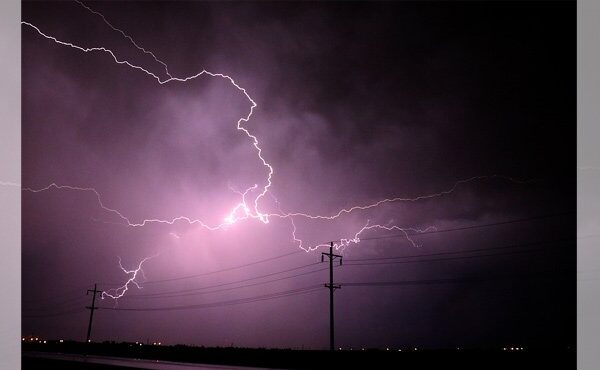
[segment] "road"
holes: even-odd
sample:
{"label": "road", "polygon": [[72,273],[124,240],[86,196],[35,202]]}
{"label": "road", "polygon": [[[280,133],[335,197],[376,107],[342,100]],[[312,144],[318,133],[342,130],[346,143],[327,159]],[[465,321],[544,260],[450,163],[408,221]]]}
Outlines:
{"label": "road", "polygon": [[224,370],[228,369],[247,370],[258,370],[266,368],[246,367],[220,365],[185,363],[181,363],[165,361],[114,357],[87,355],[42,352],[24,351],[23,357],[35,358],[93,364],[106,365],[117,367],[135,368],[139,369],[158,370]]}

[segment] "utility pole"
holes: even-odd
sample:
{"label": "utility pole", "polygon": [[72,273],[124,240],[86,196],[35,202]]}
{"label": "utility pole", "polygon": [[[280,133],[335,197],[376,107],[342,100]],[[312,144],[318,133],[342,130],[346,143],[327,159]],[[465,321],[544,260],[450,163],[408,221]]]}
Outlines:
{"label": "utility pole", "polygon": [[329,284],[324,284],[325,287],[329,289],[330,293],[330,351],[334,351],[334,289],[341,289],[341,285],[334,285],[333,280],[333,262],[335,258],[340,258],[340,265],[342,265],[342,256],[340,255],[333,254],[333,241],[330,245],[329,253],[322,252],[321,261],[322,263],[324,260],[325,255],[329,258]]}
{"label": "utility pole", "polygon": [[87,332],[86,343],[89,343],[90,341],[91,332],[93,316],[94,310],[95,310],[99,309],[95,306],[96,293],[102,293],[102,291],[98,290],[97,289],[97,284],[94,284],[94,289],[92,290],[88,289],[86,295],[89,295],[90,292],[94,292],[93,293],[92,303],[91,306],[86,306],[87,309],[90,309],[90,314],[88,328]]}

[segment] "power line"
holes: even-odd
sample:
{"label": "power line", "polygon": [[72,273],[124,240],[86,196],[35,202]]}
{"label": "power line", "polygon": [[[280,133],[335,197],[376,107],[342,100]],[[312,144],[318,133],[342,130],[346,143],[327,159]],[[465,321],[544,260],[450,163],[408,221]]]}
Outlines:
{"label": "power line", "polygon": [[552,243],[553,242],[572,241],[572,238],[565,238],[551,241],[546,241],[526,243],[514,244],[513,245],[484,248],[471,249],[456,251],[450,251],[434,253],[401,256],[389,257],[361,258],[363,259],[347,259],[347,261],[355,262],[362,261],[371,261],[386,260],[408,258],[428,257],[429,256],[446,255],[468,253],[484,251],[493,250],[509,249],[527,246],[535,245]]}
{"label": "power line", "polygon": [[55,317],[67,315],[77,313],[83,313],[83,307],[81,307],[76,309],[54,313],[47,314],[33,315],[23,315],[22,318],[40,318]]}
{"label": "power line", "polygon": [[[404,256],[355,259],[349,259],[346,265],[350,266],[388,264],[417,263],[496,256],[508,255],[512,254],[541,252],[543,250],[514,251],[506,253],[481,254],[448,258],[424,259],[413,261],[401,261],[401,259],[416,258],[431,256],[451,255],[516,248],[543,244],[556,243],[564,240],[536,242],[488,248],[481,248],[466,250]],[[245,279],[230,282],[190,289],[149,294],[141,294],[127,296],[133,298],[171,298],[221,292],[266,284],[323,271],[327,269],[319,269],[272,280],[239,286],[202,292],[202,290],[226,286],[268,277],[308,267],[317,264],[314,263]],[[182,280],[229,271],[251,266],[301,253],[303,251],[295,251],[245,264],[208,272],[199,274],[145,282],[148,284]],[[558,216],[573,213],[571,212],[538,216],[534,217],[510,220],[500,222],[483,224],[457,228],[430,231],[416,234],[415,235],[465,230],[522,222]],[[400,237],[407,237],[403,234],[368,238],[361,238],[362,241]],[[58,303],[54,306],[59,307],[80,299],[79,297]],[[46,317],[46,315],[25,315],[24,318],[31,317]],[[48,300],[52,300],[60,296],[53,296]],[[51,314],[47,317],[55,315]]]}
{"label": "power line", "polygon": [[320,291],[322,285],[313,285],[305,287],[277,292],[269,294],[232,300],[201,304],[177,306],[173,306],[153,308],[137,308],[97,307],[100,309],[118,311],[172,311],[177,310],[198,309],[219,307],[250,303],[261,301],[281,298],[291,296],[310,293]]}
{"label": "power line", "polygon": [[[319,264],[319,262],[315,262],[317,263],[313,263],[292,268],[267,274],[235,281],[206,286],[196,288],[174,291],[163,292],[151,294],[150,295],[162,294],[167,293],[180,293],[195,292],[207,289],[221,287],[236,284],[245,282],[259,279],[297,270],[311,266]],[[140,294],[137,296],[144,296],[144,294]]]}
{"label": "power line", "polygon": [[[368,263],[352,263],[353,261],[362,262],[422,257],[442,255],[457,254],[504,249],[561,242],[562,240],[547,241],[496,247],[492,248],[481,248],[468,250],[425,254],[406,256],[360,259],[347,260],[352,262],[345,264],[352,266],[367,266],[383,264],[392,264],[413,263],[443,261],[449,260],[496,256],[509,255],[519,253],[527,253],[544,251],[541,249],[522,251],[516,251],[505,253],[482,254],[471,256],[464,256],[448,258],[428,259],[413,261],[400,261]],[[240,289],[268,284],[311,274],[327,270],[329,268],[319,268],[319,269],[270,280],[228,288],[205,291],[195,291],[217,286],[207,286],[200,288],[156,293],[128,295],[126,298],[140,299],[150,299],[173,298],[209,294]],[[223,283],[228,285],[247,281],[264,277],[262,276],[225,283]],[[57,306],[61,306],[73,301],[81,300],[84,297],[78,297],[58,304]],[[272,273],[277,274],[290,271],[288,270]],[[296,267],[293,270],[305,267],[310,265]],[[219,287],[224,284],[218,284]]]}
{"label": "power line", "polygon": [[[418,263],[486,257],[538,252],[545,251],[545,249],[535,249],[531,250],[496,253],[481,254],[469,256],[461,256],[445,258],[425,259],[410,261],[398,261],[398,259],[460,254],[484,251],[489,251],[524,247],[556,243],[569,240],[571,239],[559,239],[559,240],[517,244],[488,248],[482,248],[459,251],[444,252],[406,256],[360,259],[346,260],[350,261],[344,265],[355,266],[363,266],[412,263]],[[196,288],[181,290],[163,292],[144,294],[140,294],[125,296],[131,298],[163,298],[180,297],[214,293],[261,285],[306,275],[326,270],[328,268],[322,268],[302,273],[256,283],[243,285],[238,287],[205,291],[205,289],[215,288],[242,283],[288,272],[319,264],[320,263],[313,263],[259,276],[223,283]],[[378,262],[380,261],[389,261],[387,262]]]}
{"label": "power line", "polygon": [[197,274],[178,277],[158,280],[148,281],[143,284],[152,284],[183,280],[188,279],[199,277],[206,276],[218,273],[230,271],[238,269],[255,265],[266,262],[271,261],[300,253],[304,253],[301,251],[296,251],[284,254],[253,262],[245,264],[208,272]]}
{"label": "power line", "polygon": [[[427,254],[405,256],[387,257],[374,258],[356,259],[348,259],[349,263],[345,265],[365,265],[413,263],[439,261],[458,259],[466,259],[482,257],[526,253],[543,251],[546,249],[536,249],[520,251],[513,251],[488,254],[478,254],[470,256],[463,256],[446,258],[432,259],[426,259],[410,261],[372,262],[374,263],[368,263],[371,261],[385,261],[402,259],[444,255],[448,255],[468,253],[499,250],[518,248],[541,245],[560,243],[566,241],[574,241],[571,239],[566,238],[556,240],[527,243],[523,243],[489,248],[482,248],[467,250],[442,252]],[[361,262],[359,263],[352,263],[354,262]]]}
{"label": "power line", "polygon": [[64,291],[59,294],[53,295],[40,300],[36,300],[36,299],[30,297],[28,298],[23,297],[22,299],[23,303],[33,303],[35,300],[35,303],[46,303],[51,302],[60,298],[64,298],[71,297],[76,293],[82,291],[80,290],[85,289],[89,287],[89,284],[85,284],[87,285],[82,285],[76,288],[71,289]]}
{"label": "power line", "polygon": [[[118,311],[167,311],[219,307],[249,303],[315,292],[319,290],[323,286],[319,284],[262,295],[232,300],[215,302],[202,304],[148,308],[129,308],[107,307],[98,307],[98,309]],[[414,280],[374,282],[355,282],[339,283],[343,286],[354,287],[394,286],[411,285],[426,285],[448,283],[480,282],[485,281],[503,279],[513,279],[525,277],[535,277],[541,275],[554,275],[567,271],[563,269],[564,270],[544,271],[533,273],[514,274],[508,275],[485,276],[462,278],[428,279]]]}
{"label": "power line", "polygon": [[[280,281],[296,277],[310,274],[327,270],[327,268],[320,269],[276,279],[270,280],[262,282],[244,285],[237,287],[215,290],[211,291],[181,294],[173,294],[177,292],[154,293],[156,294],[129,295],[128,298],[171,298],[189,296],[214,293],[233,290],[250,287],[262,285],[269,283]],[[544,250],[539,249],[537,250],[517,251],[505,253],[488,254],[472,256],[464,256],[451,258],[435,259],[412,261],[399,261],[384,263],[362,263],[358,264],[352,263],[348,263],[345,265],[369,265],[388,264],[403,263],[424,262],[441,261],[457,259],[464,259],[476,257],[484,257],[504,255],[509,255],[519,253],[524,253],[539,252]]]}
{"label": "power line", "polygon": [[274,279],[266,281],[234,287],[202,292],[195,292],[180,294],[174,294],[171,292],[160,293],[150,294],[143,294],[129,295],[125,297],[129,298],[141,298],[145,299],[162,298],[172,298],[188,296],[201,295],[233,290],[250,287],[257,286],[280,281],[285,280],[296,277],[303,276],[327,270],[329,268],[322,268],[316,270],[310,271],[289,276],[281,278]]}
{"label": "power line", "polygon": [[[194,309],[199,309],[237,305],[275,299],[320,291],[323,286],[319,284],[262,295],[231,300],[202,304],[146,308],[135,307],[131,308],[105,307],[98,307],[98,309],[118,311],[168,311]],[[534,277],[542,275],[554,275],[567,271],[563,269],[564,270],[544,271],[533,273],[514,274],[508,275],[484,276],[461,278],[428,279],[396,281],[370,282],[352,282],[340,283],[341,286],[356,287],[398,286],[415,285],[425,285],[451,283],[467,283],[488,281],[492,280],[513,279],[527,277]]]}
{"label": "power line", "polygon": [[494,280],[511,279],[517,279],[527,277],[536,277],[542,275],[555,275],[558,273],[563,273],[568,270],[564,269],[561,270],[549,271],[543,271],[535,273],[528,273],[505,275],[488,276],[460,278],[427,279],[414,280],[392,281],[370,282],[353,282],[341,283],[339,284],[345,287],[370,287],[393,286],[425,285],[452,283],[474,283]]}
{"label": "power line", "polygon": [[[61,308],[65,308],[62,306],[67,306],[80,305],[85,298],[84,296],[81,296],[73,298],[54,304],[52,304],[52,309]],[[23,311],[47,311],[47,308],[43,307],[35,307],[37,308],[33,308],[23,309]]]}
{"label": "power line", "polygon": [[[533,250],[529,250],[515,251],[499,253],[489,254],[485,254],[469,256],[465,256],[444,258],[429,259],[409,261],[398,261],[378,262],[356,263],[349,263],[345,265],[349,266],[366,266],[379,265],[402,264],[415,263],[444,261],[453,260],[461,260],[475,258],[486,257],[501,256],[518,254],[533,253],[543,252],[548,250],[540,249]],[[552,251],[556,253],[556,250]]]}
{"label": "power line", "polygon": [[[346,265],[355,266],[367,266],[383,264],[393,264],[414,263],[429,262],[486,257],[538,252],[543,251],[539,249],[523,251],[516,251],[505,253],[479,254],[472,256],[464,256],[448,258],[429,259],[425,259],[413,261],[401,261],[366,263],[361,262],[393,260],[411,258],[417,258],[431,256],[460,254],[492,250],[497,250],[555,243],[569,239],[564,240],[546,241],[488,248],[482,248],[467,250],[405,256],[373,258],[359,259],[349,259]],[[315,273],[327,270],[327,268],[323,268],[257,283],[248,284],[229,288],[205,291],[199,291],[206,289],[241,283],[291,271],[318,264],[319,263],[315,263],[260,276],[215,285],[183,290],[156,293],[128,295],[127,298],[140,299],[174,298],[216,293],[257,286],[290,279]],[[77,301],[84,297],[78,297],[58,304],[55,306],[61,306],[73,301]]]}

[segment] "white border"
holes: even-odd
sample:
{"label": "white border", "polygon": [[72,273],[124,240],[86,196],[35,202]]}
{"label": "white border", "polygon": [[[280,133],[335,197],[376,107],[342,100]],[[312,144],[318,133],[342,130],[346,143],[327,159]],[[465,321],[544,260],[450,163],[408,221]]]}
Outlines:
{"label": "white border", "polygon": [[[0,333],[0,369],[19,369],[21,365],[21,249],[21,200],[19,187],[1,187],[0,192]],[[0,169],[0,180],[20,183],[21,178],[21,37],[20,16],[22,7],[18,0],[1,0],[0,5]]]}

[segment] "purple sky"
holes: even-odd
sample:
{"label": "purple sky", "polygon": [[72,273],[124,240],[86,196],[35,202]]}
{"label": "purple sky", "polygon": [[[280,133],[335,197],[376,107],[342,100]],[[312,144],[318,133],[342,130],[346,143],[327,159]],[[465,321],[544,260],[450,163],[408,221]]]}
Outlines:
{"label": "purple sky", "polygon": [[[206,70],[231,76],[259,104],[245,127],[260,140],[263,156],[274,168],[271,188],[260,204],[263,212],[333,215],[341,209],[393,197],[414,197],[450,189],[459,179],[495,174],[534,181],[522,184],[496,177],[462,184],[447,196],[413,202],[396,202],[323,222],[294,217],[298,235],[308,246],[351,236],[367,222],[407,227],[449,229],[542,216],[549,217],[475,229],[415,236],[416,248],[403,238],[367,240],[344,249],[345,264],[334,272],[340,283],[453,279],[476,279],[468,282],[381,287],[346,287],[336,293],[336,343],[343,347],[555,345],[573,344],[575,331],[575,284],[563,272],[574,272],[575,142],[575,4],[517,5],[447,4],[217,3],[101,3],[89,5],[166,63],[172,76],[185,77]],[[253,185],[265,186],[266,173],[249,138],[236,129],[236,122],[249,113],[250,101],[226,79],[204,76],[190,81],[160,84],[141,71],[117,63],[105,52],[83,52],[55,43],[23,25],[23,186],[38,189],[54,183],[96,189],[107,207],[117,209],[134,223],[147,219],[172,219],[180,215],[218,225],[240,199],[229,187],[242,191]],[[242,280],[320,261],[320,251],[304,253],[293,243],[291,220],[274,218],[266,225],[255,219],[239,221],[225,230],[210,231],[184,222],[127,228],[117,216],[100,208],[93,192],[51,190],[38,193],[23,192],[23,333],[53,338],[85,338],[89,299],[84,292],[96,282],[104,291],[124,283],[129,277],[119,269],[118,256],[126,268],[134,268],[143,257],[160,254],[143,265],[148,284],[117,301],[99,300],[101,307],[156,308],[223,302],[322,284],[328,279],[325,271],[249,287],[199,295],[153,298],[133,295],[174,292]],[[144,340],[205,345],[325,348],[328,344],[328,293],[324,287],[317,292],[245,304],[177,311],[138,312],[99,310],[94,318],[94,340]],[[122,58],[166,79],[163,66],[77,3],[24,2],[22,18],[50,36],[84,47],[106,47]],[[353,259],[436,254],[492,247],[494,256],[399,264],[351,265]],[[152,281],[204,273],[296,252],[290,256],[226,272],[162,283]],[[298,274],[324,267],[316,265],[250,283]],[[365,238],[399,234],[373,231],[362,234]]]}

